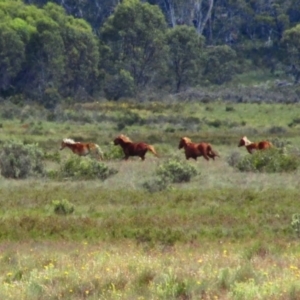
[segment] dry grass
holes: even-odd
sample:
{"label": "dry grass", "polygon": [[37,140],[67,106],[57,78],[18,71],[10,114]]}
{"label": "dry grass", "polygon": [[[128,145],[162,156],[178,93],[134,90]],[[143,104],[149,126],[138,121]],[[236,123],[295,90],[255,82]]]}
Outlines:
{"label": "dry grass", "polygon": [[284,255],[273,252],[271,247],[260,248],[249,260],[245,255],[246,247],[251,248],[251,243],[243,245],[221,243],[217,245],[213,243],[205,243],[163,248],[147,249],[127,241],[115,244],[99,243],[91,245],[84,241],[80,243],[47,242],[39,243],[33,241],[28,243],[6,243],[1,245],[0,265],[1,269],[0,282],[0,295],[1,299],[142,299],[284,299],[298,299],[300,288],[299,282],[300,270],[296,245],[290,244]]}

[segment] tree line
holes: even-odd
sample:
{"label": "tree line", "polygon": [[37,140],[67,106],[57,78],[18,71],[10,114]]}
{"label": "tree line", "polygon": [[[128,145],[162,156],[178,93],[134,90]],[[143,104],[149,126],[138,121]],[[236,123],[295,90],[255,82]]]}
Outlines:
{"label": "tree line", "polygon": [[48,107],[54,107],[64,99],[71,101],[81,101],[102,95],[109,99],[116,100],[122,97],[133,97],[142,92],[155,90],[176,93],[190,87],[224,83],[230,81],[234,75],[256,67],[267,69],[271,72],[278,70],[290,71],[297,83],[300,77],[300,2],[279,0],[269,1],[227,0],[154,0],[150,1],[128,0],[119,1],[115,0],[57,0],[53,1],[39,0],[0,0],[0,96],[4,99],[8,98],[21,101],[26,98],[39,102]]}

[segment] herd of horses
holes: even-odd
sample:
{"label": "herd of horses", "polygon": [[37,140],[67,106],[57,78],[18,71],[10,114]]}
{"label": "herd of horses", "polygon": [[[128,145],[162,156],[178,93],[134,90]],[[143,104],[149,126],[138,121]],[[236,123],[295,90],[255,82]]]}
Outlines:
{"label": "herd of horses", "polygon": [[[113,145],[120,145],[124,153],[124,159],[127,160],[131,156],[137,156],[144,160],[145,160],[145,156],[148,151],[152,152],[155,156],[159,157],[154,147],[144,142],[134,142],[128,137],[122,134],[114,138]],[[207,160],[211,159],[215,160],[215,157],[219,157],[219,154],[213,150],[211,144],[204,142],[197,143],[193,143],[190,138],[186,137],[181,137],[178,148],[180,149],[184,149],[186,160],[191,158],[195,160],[199,157],[203,156],[203,158]],[[94,143],[87,143],[75,142],[73,139],[67,138],[62,141],[60,149],[61,150],[67,147],[74,153],[80,156],[85,156],[91,154],[95,154],[101,161],[104,158],[103,153],[98,145]],[[272,147],[272,144],[268,141],[261,141],[256,143],[252,142],[245,136],[240,139],[238,147],[245,147],[250,154],[257,150],[263,150]]]}

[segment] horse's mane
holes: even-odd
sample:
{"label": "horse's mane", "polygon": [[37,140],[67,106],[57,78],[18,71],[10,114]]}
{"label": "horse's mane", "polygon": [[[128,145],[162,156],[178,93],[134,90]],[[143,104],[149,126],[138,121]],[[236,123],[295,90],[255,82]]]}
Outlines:
{"label": "horse's mane", "polygon": [[69,144],[76,144],[76,142],[72,139],[68,138],[64,138],[63,141],[64,143]]}
{"label": "horse's mane", "polygon": [[244,136],[240,139],[243,140],[246,146],[252,144],[252,142],[245,136]]}
{"label": "horse's mane", "polygon": [[191,143],[192,142],[190,138],[186,137],[182,137],[181,140],[185,142],[185,144]]}
{"label": "horse's mane", "polygon": [[121,134],[116,138],[119,139],[126,143],[132,143],[132,140],[128,137],[122,134]]}

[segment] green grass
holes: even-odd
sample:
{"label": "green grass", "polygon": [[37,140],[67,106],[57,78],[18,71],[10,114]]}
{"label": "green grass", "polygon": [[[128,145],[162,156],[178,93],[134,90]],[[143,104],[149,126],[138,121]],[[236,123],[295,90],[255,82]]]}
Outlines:
{"label": "green grass", "polygon": [[[79,121],[50,122],[40,117],[34,119],[34,131],[23,127],[17,114],[13,120],[1,119],[0,143],[12,139],[38,143],[47,154],[46,170],[59,170],[61,164],[74,155],[67,149],[59,152],[60,140],[65,137],[75,137],[96,142],[106,151],[112,150],[111,140],[120,133],[116,128],[117,116],[128,109],[146,120],[144,124],[127,125],[122,131],[134,140],[152,141],[160,155],[158,159],[148,153],[144,162],[132,157],[127,162],[112,158],[104,163],[119,172],[104,181],[97,180],[41,179],[12,180],[0,178],[0,270],[0,299],[225,299],[300,299],[299,237],[291,225],[293,214],[300,213],[299,200],[299,169],[291,173],[262,173],[240,172],[227,164],[227,157],[234,152],[249,156],[245,149],[236,147],[240,137],[247,133],[248,138],[255,141],[262,138],[277,139],[288,145],[288,150],[297,152],[300,142],[297,132],[299,125],[288,126],[297,116],[298,105],[268,104],[227,104],[221,103],[195,103],[164,104],[160,103],[130,104],[102,103],[85,105],[85,113],[91,115],[92,121],[83,123]],[[143,184],[154,179],[158,166],[173,156],[185,163],[195,167],[198,174],[186,183],[173,184],[163,192],[149,193],[143,188]],[[196,141],[205,140],[211,142],[221,157],[208,162],[201,158],[196,161],[186,161],[183,152],[177,148],[180,136],[187,136]],[[67,200],[74,208],[74,212],[66,215],[57,214],[54,210],[54,202]],[[286,129],[285,133],[270,133],[269,128],[280,126]],[[104,121],[93,119],[98,113],[106,116]],[[195,126],[193,116],[200,120]],[[149,120],[159,115],[155,122]]]}

